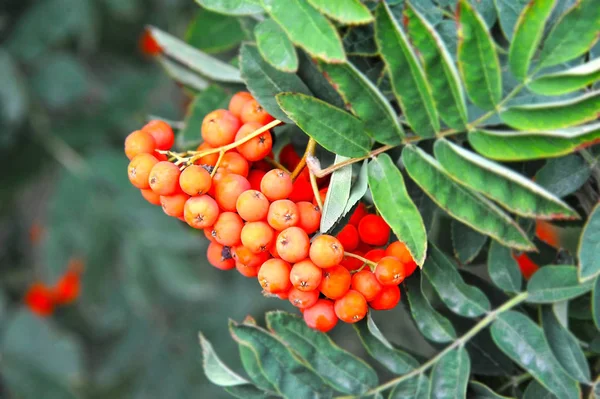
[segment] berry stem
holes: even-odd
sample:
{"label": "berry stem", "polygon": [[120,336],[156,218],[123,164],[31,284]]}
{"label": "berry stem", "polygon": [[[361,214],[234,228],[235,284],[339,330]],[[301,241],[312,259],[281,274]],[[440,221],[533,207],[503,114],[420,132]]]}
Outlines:
{"label": "berry stem", "polygon": [[365,264],[369,266],[372,271],[374,270],[377,265],[378,264],[374,262],[359,255],[350,252],[346,252],[345,250],[344,255],[350,257],[357,259],[361,261]]}
{"label": "berry stem", "polygon": [[319,178],[324,177],[343,167],[362,161],[368,158],[372,157],[389,150],[396,147],[392,145],[387,145],[382,147],[381,147],[372,151],[367,155],[362,157],[355,158],[351,158],[342,162],[337,163],[330,166],[314,174]]}
{"label": "berry stem", "polygon": [[212,179],[216,173],[219,167],[225,153],[224,149],[219,152],[219,156],[215,165],[210,175]]}
{"label": "berry stem", "polygon": [[280,163],[278,162],[274,159],[270,157],[266,157],[265,156],[264,161],[275,167],[284,171],[288,173],[290,173],[290,171],[284,166]]}
{"label": "berry stem", "polygon": [[305,151],[300,161],[294,170],[291,175],[292,181],[295,181],[306,165],[306,161],[308,156],[314,153],[316,146],[316,142],[314,139],[310,138],[305,149]]}

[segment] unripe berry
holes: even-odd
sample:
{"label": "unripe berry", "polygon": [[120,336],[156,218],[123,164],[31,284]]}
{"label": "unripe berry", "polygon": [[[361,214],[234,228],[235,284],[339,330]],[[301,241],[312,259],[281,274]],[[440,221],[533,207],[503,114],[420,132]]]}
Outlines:
{"label": "unripe berry", "polygon": [[163,121],[159,120],[152,120],[142,128],[142,130],[152,135],[155,140],[156,144],[156,148],[160,150],[170,150],[174,143],[175,137],[173,131],[170,125]]}
{"label": "unripe berry", "polygon": [[133,132],[126,137],[125,142],[125,153],[127,157],[131,160],[137,155],[143,153],[153,154],[156,148],[156,141],[150,133],[140,130]]}
{"label": "unripe berry", "polygon": [[343,297],[349,289],[351,285],[351,275],[349,271],[342,266],[334,266],[323,271],[323,276],[319,288],[322,294],[331,299],[337,299]]}
{"label": "unripe berry", "polygon": [[307,291],[301,291],[295,288],[291,288],[288,294],[288,298],[292,305],[300,309],[305,309],[314,305],[318,301],[319,297],[319,290]]}
{"label": "unripe berry", "polygon": [[218,243],[211,242],[208,247],[207,252],[207,258],[210,264],[215,267],[222,270],[229,270],[235,268],[235,261],[231,255],[231,251],[230,247],[224,246]]}
{"label": "unripe berry", "polygon": [[351,288],[359,292],[364,296],[367,301],[370,301],[374,299],[382,292],[383,286],[379,282],[373,272],[369,270],[364,269],[354,274],[352,277]]}
{"label": "unripe berry", "polygon": [[274,241],[275,235],[274,231],[267,223],[260,221],[256,222],[250,222],[245,224],[241,231],[241,241],[243,245],[254,253],[267,252]]}
{"label": "unripe berry", "polygon": [[361,320],[366,316],[368,309],[367,301],[363,295],[357,291],[353,290],[349,290],[344,296],[336,300],[334,304],[334,311],[339,319],[347,323],[355,323]]}
{"label": "unripe berry", "polygon": [[322,235],[315,238],[312,243],[309,251],[309,255],[312,262],[319,267],[324,268],[330,268],[339,265],[344,256],[344,248],[338,239],[329,235]]}
{"label": "unripe berry", "polygon": [[322,269],[318,267],[308,259],[305,259],[293,265],[290,274],[290,278],[292,285],[301,291],[312,291],[318,288],[322,278]]}
{"label": "unripe berry", "polygon": [[390,285],[388,286],[384,286],[380,294],[373,300],[369,301],[369,306],[376,310],[388,310],[392,309],[399,303],[401,295],[399,287],[396,285]]}
{"label": "unripe berry", "polygon": [[273,169],[265,174],[261,182],[261,190],[270,201],[286,199],[292,191],[293,185],[290,174],[279,169]]}
{"label": "unripe berry", "polygon": [[390,228],[381,216],[371,214],[363,217],[359,223],[358,230],[361,240],[366,243],[371,245],[380,246],[387,244],[390,234]]}
{"label": "unripe berry", "polygon": [[218,205],[214,199],[206,194],[198,197],[192,197],[187,200],[184,207],[184,220],[192,227],[198,229],[204,229],[214,224],[219,216],[219,210]]}
{"label": "unripe berry", "polygon": [[166,196],[174,194],[180,190],[179,183],[180,170],[177,166],[170,162],[166,161],[156,163],[149,174],[149,186],[154,192],[162,196]]}
{"label": "unripe berry", "polygon": [[183,170],[179,177],[179,184],[183,192],[191,196],[196,196],[206,194],[210,189],[212,182],[210,174],[204,167],[197,165],[190,165]]}
{"label": "unripe berry", "polygon": [[304,320],[309,327],[323,332],[327,332],[334,328],[338,320],[334,310],[334,305],[332,301],[324,299],[319,299],[316,304],[311,307],[305,309],[303,313]]}
{"label": "unripe berry", "polygon": [[241,125],[240,121],[237,117],[227,110],[219,109],[207,114],[202,123],[201,131],[203,140],[214,147],[220,147],[232,143],[234,140],[235,135]]}
{"label": "unripe berry", "polygon": [[277,251],[280,257],[287,262],[295,263],[307,258],[310,246],[310,240],[305,231],[298,227],[291,227],[282,231],[278,236],[276,241]]}
{"label": "unripe berry", "polygon": [[291,268],[288,263],[280,259],[269,259],[261,267],[258,274],[258,280],[263,289],[269,293],[276,294],[286,292],[292,287],[291,283],[289,279],[289,275]]}
{"label": "unripe berry", "polygon": [[243,123],[256,122],[264,126],[275,119],[265,111],[256,99],[251,99],[245,103],[242,109],[240,117]]}

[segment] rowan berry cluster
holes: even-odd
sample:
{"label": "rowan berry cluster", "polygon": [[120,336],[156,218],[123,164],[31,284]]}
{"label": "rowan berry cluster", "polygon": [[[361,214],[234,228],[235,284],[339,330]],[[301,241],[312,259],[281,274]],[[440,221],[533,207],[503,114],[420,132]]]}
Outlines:
{"label": "rowan berry cluster", "polygon": [[[240,92],[233,96],[228,108],[213,111],[204,118],[201,130],[203,142],[196,150],[180,153],[169,151],[174,143],[174,134],[169,125],[161,121],[152,121],[125,139],[125,152],[130,160],[128,175],[131,182],[151,204],[161,205],[167,215],[178,218],[192,227],[203,231],[210,243],[207,252],[208,261],[215,267],[223,270],[236,269],[246,277],[257,278],[265,294],[287,299],[303,312],[305,321],[311,327],[325,332],[334,327],[339,319],[352,324],[365,317],[369,307],[378,310],[392,309],[401,300],[398,284],[417,268],[407,249],[400,241],[383,248],[389,242],[390,228],[380,216],[370,213],[362,202],[353,213],[349,222],[336,237],[318,233],[321,216],[320,205],[327,194],[327,179],[311,184],[310,173],[291,145],[285,146],[279,154],[279,163],[273,160],[271,127],[280,122],[269,115],[248,92]],[[292,175],[288,170],[297,169],[301,169]],[[314,194],[320,187],[319,200]]]}

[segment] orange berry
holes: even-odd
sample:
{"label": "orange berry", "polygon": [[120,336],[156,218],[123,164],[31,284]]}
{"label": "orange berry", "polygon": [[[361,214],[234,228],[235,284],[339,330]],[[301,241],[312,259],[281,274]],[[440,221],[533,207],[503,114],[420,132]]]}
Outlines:
{"label": "orange berry", "polygon": [[348,223],[353,225],[358,228],[360,222],[364,216],[368,214],[365,204],[361,202],[360,201],[358,205],[352,214],[350,218]]}
{"label": "orange berry", "polygon": [[233,257],[237,263],[247,266],[252,267],[260,267],[264,262],[270,258],[270,255],[268,251],[261,252],[257,253],[252,252],[249,248],[243,246],[243,245],[239,245],[233,248]]}
{"label": "orange berry", "polygon": [[156,144],[156,148],[160,150],[170,150],[174,143],[175,137],[173,131],[170,125],[163,121],[159,120],[153,120],[146,124],[142,129],[144,131],[152,135],[155,140]]}
{"label": "orange berry", "polygon": [[57,282],[53,290],[54,298],[54,303],[64,305],[73,303],[79,296],[81,289],[81,280],[79,271],[73,270],[68,270]]}
{"label": "orange berry", "polygon": [[273,169],[265,174],[261,182],[261,187],[260,189],[270,201],[273,201],[287,198],[292,191],[293,185],[290,174],[279,169]]}
{"label": "orange berry", "polygon": [[273,258],[280,258],[280,257],[277,251],[275,239],[269,248],[269,252]]}
{"label": "orange berry", "polygon": [[384,256],[386,256],[385,250],[381,249],[372,249],[367,252],[364,257],[369,260],[376,263],[380,261]]}
{"label": "orange berry", "polygon": [[184,220],[192,227],[198,229],[205,229],[211,225],[210,233],[213,231],[212,227],[219,215],[219,210],[218,205],[214,199],[206,194],[198,197],[192,197],[187,200],[184,207]]}
{"label": "orange berry", "polygon": [[303,229],[309,235],[314,233],[318,230],[320,226],[321,216],[321,210],[310,202],[306,201],[303,201],[295,203],[298,209],[298,214],[299,216],[297,226]]}
{"label": "orange berry", "polygon": [[186,202],[190,197],[186,194],[182,193],[178,193],[173,195],[167,196],[160,196],[161,206],[164,212],[169,216],[179,218],[184,216],[184,210]]}
{"label": "orange berry", "polygon": [[249,222],[264,220],[266,219],[270,205],[268,199],[260,191],[252,190],[247,190],[239,196],[236,202],[236,209],[239,215],[245,220]]}
{"label": "orange berry", "polygon": [[320,292],[327,297],[331,299],[337,299],[343,297],[349,289],[351,285],[351,275],[349,271],[342,266],[334,266],[323,271],[323,276],[319,288]]}
{"label": "orange berry", "polygon": [[230,101],[228,108],[230,112],[234,115],[240,119],[242,111],[244,105],[249,101],[253,99],[253,96],[248,92],[241,91],[233,95]]}
{"label": "orange berry", "polygon": [[251,189],[255,190],[260,191],[260,184],[262,179],[266,173],[265,171],[257,169],[253,169],[249,171],[248,176],[247,178],[250,183],[251,187]]}
{"label": "orange berry", "polygon": [[366,315],[368,311],[368,307],[366,299],[360,292],[353,290],[349,290],[344,296],[336,300],[334,304],[334,311],[339,319],[347,323],[355,323],[363,319]]}
{"label": "orange berry", "polygon": [[219,244],[227,246],[233,246],[238,245],[241,241],[241,233],[244,223],[237,213],[231,212],[223,212],[218,217],[213,226],[215,233],[215,239]]}
{"label": "orange berry", "polygon": [[526,280],[529,280],[534,273],[540,268],[536,263],[531,260],[529,256],[525,253],[521,253],[521,254],[517,256],[513,255],[513,256],[518,263],[520,269],[522,274]]}
{"label": "orange berry", "polygon": [[274,241],[275,235],[273,229],[266,223],[262,221],[255,222],[249,222],[241,229],[241,240],[242,244],[254,253],[267,252]]}
{"label": "orange berry", "polygon": [[[249,161],[258,161],[263,159],[271,152],[272,144],[272,138],[271,134],[268,130],[242,144],[238,145],[236,148],[241,155]],[[262,125],[256,122],[251,122],[243,125],[236,134],[235,141],[238,141],[242,139],[262,127]]]}
{"label": "orange berry", "polygon": [[39,316],[46,317],[51,315],[54,311],[55,304],[52,290],[42,283],[33,283],[27,291],[24,298],[24,302],[31,312]]}
{"label": "orange berry", "polygon": [[302,174],[300,174],[293,183],[292,191],[289,195],[289,199],[295,202],[306,201],[310,201],[314,198],[311,184],[309,178]]}
{"label": "orange berry", "polygon": [[226,152],[223,157],[219,167],[219,171],[226,171],[230,173],[237,174],[246,177],[249,173],[249,163],[243,156],[236,152]]}
{"label": "orange berry", "polygon": [[216,184],[215,195],[215,199],[222,209],[228,211],[236,211],[236,204],[239,197],[242,193],[250,189],[250,185],[246,178],[242,176],[234,174],[227,174]]}
{"label": "orange berry", "polygon": [[125,140],[125,153],[127,157],[131,160],[137,155],[143,153],[153,154],[156,148],[156,142],[152,135],[149,133],[141,130],[137,130],[128,135]]}
{"label": "orange berry", "polygon": [[343,246],[346,251],[354,251],[358,247],[359,243],[359,237],[357,229],[353,225],[349,224],[344,226],[342,230],[336,236]]}
{"label": "orange berry", "polygon": [[339,265],[344,256],[344,248],[338,239],[329,235],[321,235],[314,239],[310,248],[309,254],[312,262],[319,267],[324,268],[330,268]]}
{"label": "orange berry", "polygon": [[159,162],[153,155],[146,153],[140,153],[131,160],[128,166],[128,176],[132,185],[140,189],[146,189],[150,188],[148,180],[152,168]]}
{"label": "orange berry", "polygon": [[[202,157],[195,161],[195,164],[200,165],[202,165],[215,166],[218,160],[219,155],[218,153],[214,153]],[[197,147],[196,151],[205,151],[210,150],[216,148],[207,143],[208,142],[203,142]]]}
{"label": "orange berry", "polygon": [[211,187],[212,181],[210,174],[206,169],[198,165],[190,165],[183,170],[179,177],[179,184],[183,192],[191,196],[195,196],[207,193]]}
{"label": "orange berry", "polygon": [[394,241],[386,248],[385,252],[385,256],[392,256],[396,258],[404,265],[405,273],[405,278],[413,274],[417,267],[417,265],[405,244],[399,241]]}
{"label": "orange berry", "polygon": [[154,205],[161,205],[160,196],[152,191],[151,189],[142,189],[140,191],[144,199],[145,199],[150,203]]}
{"label": "orange berry", "polygon": [[319,297],[319,290],[307,291],[301,291],[293,287],[288,293],[288,298],[292,305],[296,307],[301,309],[305,309],[314,305],[318,301]]}
{"label": "orange berry", "polygon": [[322,278],[322,270],[309,260],[305,259],[295,264],[292,268],[290,274],[290,279],[293,286],[300,291],[312,291],[318,288]]}
{"label": "orange berry", "polygon": [[243,105],[240,117],[243,123],[256,122],[264,126],[275,119],[263,109],[256,99],[251,99]]}
{"label": "orange berry", "polygon": [[269,207],[267,218],[269,225],[275,229],[281,231],[289,227],[293,227],[298,223],[299,213],[296,204],[288,200],[275,200]]}
{"label": "orange berry", "polygon": [[352,289],[358,291],[364,296],[367,301],[370,301],[374,299],[382,292],[383,286],[379,282],[376,277],[374,273],[367,269],[363,269],[352,276],[352,280],[351,285]]}
{"label": "orange berry", "polygon": [[390,228],[381,216],[370,214],[362,218],[359,223],[358,230],[361,241],[371,245],[379,246],[387,244],[390,234]]}
{"label": "orange berry", "polygon": [[379,282],[383,285],[397,285],[401,283],[405,278],[405,271],[404,266],[397,258],[390,256],[386,256],[381,259],[377,264],[375,270],[375,274]]}
{"label": "orange berry", "polygon": [[310,245],[310,239],[305,231],[298,227],[289,227],[281,232],[278,236],[276,241],[277,251],[281,259],[293,263],[298,262],[308,257]]}
{"label": "orange berry", "polygon": [[201,133],[204,141],[215,147],[220,147],[232,143],[241,123],[239,119],[229,111],[221,109],[218,109],[206,115],[202,123]]}
{"label": "orange berry", "polygon": [[253,266],[245,265],[239,262],[236,262],[235,266],[239,273],[245,277],[250,278],[254,278],[258,276],[258,273],[260,269],[260,266]]}
{"label": "orange berry", "polygon": [[323,332],[327,332],[334,328],[338,320],[334,310],[334,305],[332,301],[325,299],[319,299],[316,304],[304,310],[303,315],[305,322],[309,327]]}
{"label": "orange berry", "polygon": [[215,238],[216,237],[216,233],[211,225],[210,227],[205,227],[203,230],[203,232],[206,238],[211,242],[217,242]]}
{"label": "orange berry", "polygon": [[166,196],[174,194],[180,190],[179,181],[180,171],[178,167],[172,163],[167,161],[162,161],[154,165],[149,175],[149,186],[154,192],[162,196]]}
{"label": "orange berry", "polygon": [[270,293],[276,294],[286,292],[292,287],[291,283],[289,279],[289,275],[291,268],[288,263],[280,259],[270,259],[264,262],[258,273],[258,281],[264,290]]}
{"label": "orange berry", "polygon": [[231,251],[230,247],[219,244],[220,243],[211,242],[208,247],[207,252],[207,258],[210,264],[215,267],[222,270],[229,270],[235,268],[235,261],[231,255]]}
{"label": "orange berry", "polygon": [[278,158],[280,163],[284,166],[289,170],[291,170],[295,168],[301,160],[301,158],[298,154],[294,148],[294,147],[291,143],[284,146],[279,153]]}
{"label": "orange berry", "polygon": [[388,286],[384,286],[380,294],[373,300],[369,301],[369,306],[376,310],[388,310],[392,309],[399,303],[401,295],[399,287],[396,285],[390,285]]}

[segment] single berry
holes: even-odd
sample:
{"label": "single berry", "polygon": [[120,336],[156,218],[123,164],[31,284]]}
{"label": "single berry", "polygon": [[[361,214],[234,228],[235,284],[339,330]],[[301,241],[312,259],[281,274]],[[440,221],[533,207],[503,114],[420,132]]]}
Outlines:
{"label": "single berry", "polygon": [[312,291],[318,288],[322,278],[322,269],[318,267],[308,259],[305,259],[293,265],[290,274],[290,279],[294,287],[301,291]]}
{"label": "single berry", "polygon": [[34,283],[29,288],[25,294],[24,301],[26,305],[33,314],[44,317],[50,316],[54,312],[55,304],[53,291],[43,283]]}
{"label": "single berry", "polygon": [[293,189],[293,185],[290,174],[279,169],[273,169],[265,174],[261,182],[260,189],[270,201],[285,199],[289,196]]}
{"label": "single berry", "polygon": [[308,235],[315,233],[319,229],[321,218],[321,212],[319,208],[310,202],[306,201],[303,201],[295,203],[298,209],[298,214],[299,216],[297,226],[303,229]]}
{"label": "single berry", "polygon": [[[354,257],[348,256],[344,256],[343,260],[339,263],[343,266],[350,271],[354,271],[359,269],[364,266],[364,262]],[[362,252],[354,250],[356,251],[352,252],[356,255],[363,256]]]}
{"label": "single berry", "polygon": [[[241,144],[236,147],[237,150],[243,157],[252,162],[261,160],[267,156],[271,152],[272,144],[272,137],[270,131],[266,131],[246,142]],[[251,122],[243,125],[236,134],[235,141],[238,141],[249,135],[263,126],[256,122]]]}
{"label": "single berry", "polygon": [[291,143],[284,146],[279,153],[278,158],[280,163],[284,166],[289,170],[293,170],[297,166],[301,160],[301,158],[298,154],[294,148],[294,147]]}
{"label": "single berry", "polygon": [[161,205],[160,199],[160,195],[157,194],[150,189],[142,189],[140,191],[144,199],[145,199],[150,203],[154,205]]}
{"label": "single berry", "polygon": [[260,266],[251,266],[245,265],[239,262],[236,262],[235,266],[237,271],[242,275],[245,277],[250,278],[256,278],[260,269]]}
{"label": "single berry", "polygon": [[404,266],[397,258],[390,256],[386,256],[381,259],[377,264],[375,270],[375,274],[378,280],[381,284],[385,286],[390,285],[398,285],[404,280],[405,276],[405,271]]}
{"label": "single berry", "polygon": [[228,108],[230,112],[234,115],[239,118],[241,117],[243,107],[248,101],[253,100],[253,96],[248,92],[241,91],[243,92],[239,92],[232,96]]}
{"label": "single berry", "polygon": [[234,246],[241,243],[241,233],[244,223],[237,213],[231,212],[223,212],[218,217],[213,226],[215,233],[215,240],[222,245],[229,246]]}
{"label": "single berry", "polygon": [[76,270],[67,270],[63,276],[58,281],[53,290],[55,304],[65,305],[73,303],[79,296],[81,289],[81,281],[80,272]]}
{"label": "single berry", "polygon": [[[216,221],[219,215],[219,209],[218,205],[214,199],[206,194],[198,197],[192,197],[187,200],[184,207],[184,220],[192,227],[198,229],[205,229],[211,226],[211,234],[213,230],[212,226]],[[217,240],[213,237],[212,237],[215,241]]]}
{"label": "single berry", "polygon": [[306,323],[309,327],[323,332],[327,332],[334,328],[338,320],[334,310],[334,304],[332,301],[325,299],[319,299],[316,304],[308,308],[304,309],[303,316]]}
{"label": "single berry", "polygon": [[232,255],[236,262],[245,266],[251,267],[255,267],[259,268],[264,262],[270,258],[270,255],[268,251],[261,252],[255,253],[248,248],[241,245],[239,245],[235,247],[234,246]]}
{"label": "single berry", "polygon": [[361,241],[371,245],[380,246],[387,244],[390,234],[390,227],[381,216],[370,214],[362,218],[359,223],[358,230]]}
{"label": "single berry", "polygon": [[310,245],[310,239],[305,231],[298,227],[289,227],[281,232],[277,237],[276,241],[277,251],[281,259],[293,263],[298,262],[308,257]]}
{"label": "single berry", "polygon": [[265,111],[256,99],[251,99],[243,105],[240,117],[243,123],[256,122],[264,126],[275,119]]}
{"label": "single berry", "polygon": [[150,31],[145,28],[139,39],[138,46],[139,49],[144,55],[153,57],[162,54],[163,50],[153,37]]}
{"label": "single berry", "polygon": [[211,242],[208,247],[207,252],[207,258],[210,264],[215,267],[222,270],[229,270],[235,268],[235,261],[232,257],[230,248],[222,245],[218,243]]}
{"label": "single berry", "polygon": [[155,156],[147,153],[140,153],[132,159],[128,166],[128,176],[132,185],[140,189],[149,189],[149,176],[152,169],[158,162]]}
{"label": "single berry", "polygon": [[349,290],[344,296],[336,300],[334,304],[334,309],[337,317],[341,320],[347,323],[355,323],[363,319],[366,315],[368,311],[368,307],[366,299],[360,292],[353,290]]}
{"label": "single berry", "polygon": [[368,213],[365,204],[361,202],[360,201],[358,205],[352,214],[350,218],[348,223],[353,225],[358,228],[359,224],[363,217],[367,215]]}
{"label": "single berry", "polygon": [[386,256],[385,250],[376,248],[376,249],[369,250],[365,255],[364,257],[369,260],[376,263],[379,262],[382,258]]}
{"label": "single berry", "polygon": [[143,153],[154,154],[156,147],[156,141],[150,133],[140,130],[133,132],[126,137],[125,142],[125,153],[127,157],[131,160],[137,155]]}
{"label": "single berry", "polygon": [[236,204],[238,199],[242,193],[250,189],[250,184],[245,177],[235,174],[227,174],[216,184],[215,191],[215,199],[222,209],[228,211],[236,211]]}
{"label": "single berry", "polygon": [[[219,153],[214,153],[202,157],[195,161],[195,164],[200,165],[215,166],[217,162],[219,157]],[[201,152],[211,150],[215,148],[208,143],[204,142],[198,146],[196,150]]]}
{"label": "single berry", "polygon": [[186,194],[182,193],[177,193],[172,195],[160,197],[161,205],[164,212],[169,216],[179,218],[184,216],[184,211],[185,205],[187,201],[190,197]]}
{"label": "single berry", "polygon": [[269,207],[267,218],[268,224],[276,230],[281,231],[289,227],[295,226],[298,222],[299,214],[297,206],[292,201],[286,200],[275,200]]}
{"label": "single berry", "polygon": [[300,309],[305,309],[314,305],[318,301],[319,297],[319,290],[307,291],[301,291],[293,287],[292,287],[288,293],[288,298],[291,304],[296,307]]}
{"label": "single berry", "polygon": [[374,299],[382,292],[383,286],[379,282],[376,277],[374,273],[369,270],[364,269],[354,274],[352,277],[351,288],[359,292],[364,296],[367,301],[370,301]]}
{"label": "single berry", "polygon": [[373,300],[369,301],[369,306],[376,310],[388,310],[392,309],[399,303],[401,295],[399,287],[396,285],[390,285],[388,286],[384,286],[380,294]]}
{"label": "single berry", "polygon": [[351,285],[351,275],[349,271],[342,266],[334,266],[323,271],[323,276],[319,288],[320,292],[327,297],[331,299],[337,299],[346,294]]}
{"label": "single berry", "polygon": [[289,279],[289,275],[291,268],[288,263],[280,259],[268,259],[261,267],[258,274],[258,280],[263,289],[267,292],[274,294],[286,292],[292,287],[291,283]]}
{"label": "single berry", "polygon": [[260,191],[252,190],[252,189],[244,192],[239,196],[236,202],[236,209],[239,215],[245,220],[249,222],[266,220],[270,204],[267,198]]}
{"label": "single berry", "polygon": [[240,121],[237,117],[227,110],[219,109],[212,112],[206,115],[202,123],[201,132],[203,140],[214,147],[218,147],[233,143],[235,135],[241,125]]}
{"label": "single berry", "polygon": [[330,268],[339,265],[344,256],[344,248],[338,239],[329,235],[320,235],[313,240],[310,248],[309,255],[312,262],[319,267],[324,268]]}
{"label": "single berry", "polygon": [[180,170],[177,166],[170,162],[166,161],[156,163],[150,172],[148,181],[150,188],[156,193],[162,196],[172,195],[180,190],[179,183]]}
{"label": "single berry", "polygon": [[314,197],[311,184],[309,178],[304,175],[305,174],[300,174],[293,183],[292,191],[289,195],[289,199],[295,202],[307,201],[310,202],[312,201]]}
{"label": "single berry", "polygon": [[174,133],[170,125],[163,121],[159,120],[153,120],[146,124],[142,129],[144,131],[152,135],[155,140],[156,144],[156,148],[160,150],[169,150],[173,146],[175,139]]}
{"label": "single berry", "polygon": [[353,225],[349,224],[344,226],[342,230],[336,236],[343,246],[346,251],[352,251],[356,250],[359,244],[359,237],[357,229]]}
{"label": "single berry", "polygon": [[268,252],[275,238],[275,234],[272,228],[266,223],[262,221],[258,221],[256,222],[250,222],[245,224],[241,231],[241,241],[243,245],[254,253]]}
{"label": "single berry", "polygon": [[517,256],[513,255],[518,264],[522,274],[525,279],[529,280],[534,273],[539,269],[539,266],[531,260],[531,258],[524,252]]}
{"label": "single berry", "polygon": [[237,174],[246,177],[249,173],[249,163],[243,156],[236,152],[231,151],[224,154],[221,162],[219,168],[220,171],[226,171],[230,173]]}
{"label": "single berry", "polygon": [[190,165],[182,171],[179,177],[179,184],[183,192],[191,196],[195,196],[205,194],[208,192],[212,184],[212,180],[209,172],[204,167],[197,165]]}
{"label": "single berry", "polygon": [[413,274],[417,267],[417,265],[405,244],[399,241],[394,241],[386,248],[385,253],[386,256],[392,256],[396,258],[404,265],[405,273],[405,278]]}
{"label": "single berry", "polygon": [[266,173],[265,171],[253,168],[253,169],[249,171],[248,176],[247,178],[250,183],[252,191],[253,190],[261,191],[260,190],[260,184],[262,180],[262,179]]}

